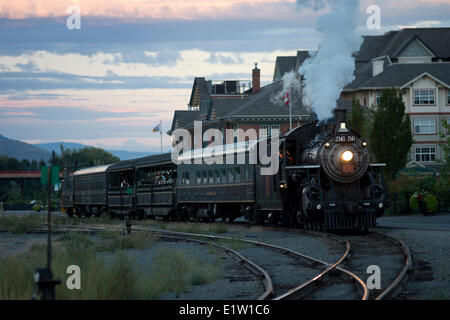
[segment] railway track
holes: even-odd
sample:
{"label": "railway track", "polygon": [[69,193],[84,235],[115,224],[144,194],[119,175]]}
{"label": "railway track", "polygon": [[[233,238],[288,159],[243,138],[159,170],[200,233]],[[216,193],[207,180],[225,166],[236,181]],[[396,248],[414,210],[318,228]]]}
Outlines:
{"label": "railway track", "polygon": [[370,232],[365,235],[344,236],[344,238],[351,243],[351,253],[344,266],[362,278],[368,278],[367,268],[370,266],[375,266],[379,267],[380,273],[380,287],[369,290],[369,299],[382,300],[382,299],[393,298],[399,293],[402,283],[407,280],[408,274],[412,267],[412,257],[408,247],[402,241],[378,232]]}
{"label": "railway track", "polygon": [[[201,234],[186,233],[138,227],[133,226],[133,232],[140,232],[150,235],[156,235],[161,238],[172,241],[189,241],[205,245],[212,245],[232,256],[245,268],[262,281],[265,291],[256,298],[261,299],[285,300],[290,299],[374,299],[378,300],[392,298],[398,293],[401,283],[407,279],[408,271],[412,266],[412,259],[408,247],[401,241],[383,234],[372,232],[366,235],[352,236],[340,236],[311,231],[295,230],[298,232],[331,238],[340,244],[333,249],[345,247],[345,251],[335,263],[326,262],[284,247],[258,241]],[[253,257],[246,256],[245,252],[238,252],[222,245],[223,241],[240,242],[253,247],[271,251],[272,255],[277,254],[295,269],[299,276],[294,283],[289,284],[277,281],[276,267],[264,261],[254,261]],[[369,290],[363,280],[369,276],[366,268],[371,265],[379,266],[381,270],[381,288]],[[124,227],[75,225],[77,226],[63,226],[72,229],[76,229],[83,232],[122,231]],[[333,295],[332,290],[340,292],[338,296]],[[266,271],[275,268],[275,270]]]}
{"label": "railway track", "polygon": [[[300,299],[317,290],[325,291],[329,282],[345,284],[352,293],[348,299],[357,299],[366,300],[368,296],[368,291],[366,286],[362,280],[353,273],[340,266],[346,258],[350,251],[350,246],[348,242],[344,240],[337,240],[345,247],[344,254],[335,263],[329,263],[312,257],[290,249],[258,241],[200,234],[185,233],[163,230],[152,230],[141,228],[133,227],[133,232],[139,232],[165,239],[169,239],[177,241],[192,241],[207,245],[213,244],[219,247],[223,250],[230,249],[216,243],[219,242],[239,242],[263,250],[269,250],[271,255],[278,254],[280,259],[284,259],[287,263],[293,267],[292,272],[297,272],[299,276],[295,281],[295,284],[279,281],[276,269],[277,265],[271,265],[260,258],[261,261],[255,261],[253,256],[250,261],[246,254],[241,254],[234,250],[230,253],[236,256],[238,260],[245,261],[244,264],[251,267],[253,273],[259,274],[260,278],[265,278],[264,282],[265,292],[257,297],[260,299],[287,300]],[[95,230],[98,231],[121,231],[122,227],[100,226],[79,226],[66,226],[70,228]],[[285,259],[290,259],[289,263]],[[272,269],[269,271],[264,269]]]}

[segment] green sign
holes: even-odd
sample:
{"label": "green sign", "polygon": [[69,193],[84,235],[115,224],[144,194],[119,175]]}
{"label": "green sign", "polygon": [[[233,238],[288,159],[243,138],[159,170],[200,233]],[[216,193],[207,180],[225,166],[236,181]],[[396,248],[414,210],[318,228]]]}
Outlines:
{"label": "green sign", "polygon": [[48,167],[46,166],[42,167],[41,168],[41,184],[46,185],[48,184]]}
{"label": "green sign", "polygon": [[50,184],[55,185],[59,184],[60,181],[59,176],[59,167],[57,166],[50,167],[46,166],[42,167],[41,168],[41,184],[46,185],[49,183],[48,178],[48,170],[51,170]]}
{"label": "green sign", "polygon": [[52,166],[51,169],[51,184],[54,185],[59,184],[59,167],[57,166]]}
{"label": "green sign", "polygon": [[130,187],[126,189],[126,194],[130,195],[133,194],[133,188]]}

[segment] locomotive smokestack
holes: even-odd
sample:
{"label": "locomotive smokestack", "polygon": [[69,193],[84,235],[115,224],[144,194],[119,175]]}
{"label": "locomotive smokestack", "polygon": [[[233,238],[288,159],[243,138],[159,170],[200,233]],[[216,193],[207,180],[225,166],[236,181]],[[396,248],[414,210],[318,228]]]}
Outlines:
{"label": "locomotive smokestack", "polygon": [[347,111],[345,108],[341,108],[337,107],[334,111],[335,115],[336,129],[336,131],[341,132],[348,132],[347,123]]}

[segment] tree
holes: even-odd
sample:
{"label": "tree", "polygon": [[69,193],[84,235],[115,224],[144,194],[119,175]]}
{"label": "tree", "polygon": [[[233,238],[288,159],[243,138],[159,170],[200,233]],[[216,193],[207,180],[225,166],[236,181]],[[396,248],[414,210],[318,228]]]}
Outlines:
{"label": "tree", "polygon": [[76,166],[79,170],[79,168],[95,166],[115,163],[121,160],[117,157],[116,157],[110,153],[100,148],[88,147],[77,150],[75,149],[65,149],[61,144],[61,154],[58,158],[58,164],[60,168],[67,168],[70,170],[74,170]]}
{"label": "tree", "polygon": [[444,176],[450,177],[450,124],[445,120],[447,119],[442,119],[442,124],[444,128],[444,132],[440,134],[443,139],[447,134],[446,142],[440,144],[443,152],[443,156],[440,160],[440,161],[443,165],[442,172]]}
{"label": "tree", "polygon": [[58,156],[54,150],[53,150],[51,154],[51,159],[50,157],[49,163],[51,166],[55,166],[58,165],[59,158],[58,157]]}
{"label": "tree", "polygon": [[360,104],[359,100],[353,99],[352,102],[352,108],[349,119],[349,125],[351,129],[359,133],[362,137],[365,136],[367,123],[364,113],[363,107]]}
{"label": "tree", "polygon": [[383,90],[378,107],[373,112],[374,117],[372,130],[370,136],[370,141],[373,152],[378,162],[386,163],[386,176],[391,179],[394,179],[398,171],[406,165],[407,161],[407,157],[413,142],[411,130],[411,122],[409,116],[405,114],[405,107],[400,94],[396,89],[392,88]]}

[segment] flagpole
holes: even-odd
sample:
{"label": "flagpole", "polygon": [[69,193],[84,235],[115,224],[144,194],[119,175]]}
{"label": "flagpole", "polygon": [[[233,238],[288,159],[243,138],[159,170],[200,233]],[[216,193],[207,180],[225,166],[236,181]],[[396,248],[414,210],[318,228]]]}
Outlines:
{"label": "flagpole", "polygon": [[291,104],[290,102],[291,100],[290,87],[289,89],[288,103],[289,105],[289,111],[290,127],[290,132],[292,129],[292,119]]}
{"label": "flagpole", "polygon": [[162,152],[162,120],[160,120],[160,140],[161,154]]}

